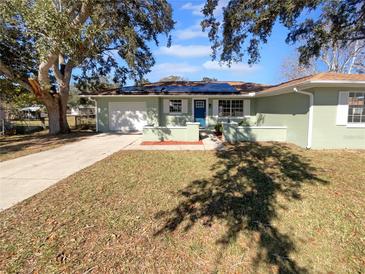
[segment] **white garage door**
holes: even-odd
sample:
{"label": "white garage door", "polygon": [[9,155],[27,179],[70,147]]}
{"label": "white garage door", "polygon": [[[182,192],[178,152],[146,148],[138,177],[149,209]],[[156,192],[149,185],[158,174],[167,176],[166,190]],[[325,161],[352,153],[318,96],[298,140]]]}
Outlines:
{"label": "white garage door", "polygon": [[146,104],[143,102],[109,102],[109,129],[112,131],[120,131],[124,132],[133,131],[142,131],[143,127],[147,124],[147,119]]}

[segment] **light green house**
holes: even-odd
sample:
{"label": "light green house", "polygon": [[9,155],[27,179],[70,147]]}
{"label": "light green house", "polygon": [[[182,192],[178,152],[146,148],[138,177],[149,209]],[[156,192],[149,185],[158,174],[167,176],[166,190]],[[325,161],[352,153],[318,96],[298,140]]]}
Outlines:
{"label": "light green house", "polygon": [[119,131],[123,132],[132,131],[141,131],[145,128],[161,127],[168,128],[170,132],[185,126],[187,122],[198,122],[201,128],[213,129],[217,123],[224,123],[224,135],[227,141],[234,142],[243,140],[260,141],[278,141],[294,143],[302,147],[318,149],[329,148],[344,148],[365,149],[365,75],[326,73],[305,77],[273,86],[239,82],[174,82],[148,84],[142,87],[130,87],[99,94],[87,95],[96,101],[97,109],[97,131],[102,132]]}

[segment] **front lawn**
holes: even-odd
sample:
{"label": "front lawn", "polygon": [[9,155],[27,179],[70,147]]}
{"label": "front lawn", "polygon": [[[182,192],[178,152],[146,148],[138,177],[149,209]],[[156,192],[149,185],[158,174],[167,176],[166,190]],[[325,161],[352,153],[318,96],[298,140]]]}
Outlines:
{"label": "front lawn", "polygon": [[51,188],[0,214],[0,272],[49,273],[119,273],[124,272],[141,273],[148,272],[171,273],[362,273],[365,268],[365,232],[364,228],[365,204],[365,151],[307,151],[293,146],[274,144],[247,144],[234,147],[230,145],[225,152],[196,152],[126,151],[119,152],[68,178]]}
{"label": "front lawn", "polygon": [[64,144],[72,142],[81,140],[95,133],[86,131],[74,131],[68,134],[50,135],[48,134],[48,130],[44,130],[44,131],[28,134],[8,136],[0,136],[0,162],[39,152],[50,149],[55,148]]}

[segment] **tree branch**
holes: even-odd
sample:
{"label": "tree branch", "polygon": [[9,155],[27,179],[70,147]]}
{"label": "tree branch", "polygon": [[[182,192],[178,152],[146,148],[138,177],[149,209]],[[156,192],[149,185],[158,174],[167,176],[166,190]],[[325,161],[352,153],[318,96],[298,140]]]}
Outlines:
{"label": "tree branch", "polygon": [[0,60],[0,73],[2,74],[8,79],[15,82],[27,90],[32,92],[33,90],[30,84],[27,82],[21,79],[15,75],[11,68],[10,68],[6,65]]}
{"label": "tree branch", "polygon": [[73,21],[73,25],[76,26],[84,23],[89,16],[90,10],[90,5],[84,2],[81,7],[80,12]]}
{"label": "tree branch", "polygon": [[49,70],[57,61],[58,55],[54,54],[50,54],[52,55],[48,56],[47,60],[42,62],[39,66],[38,74],[38,78],[40,86],[41,86],[42,90],[47,91],[49,90],[51,85],[50,86]]}
{"label": "tree branch", "polygon": [[59,62],[56,60],[54,64],[52,66],[53,71],[56,79],[59,84],[61,85],[63,82],[64,81],[63,76],[59,69]]}
{"label": "tree branch", "polygon": [[70,81],[72,74],[72,70],[74,66],[74,64],[72,60],[69,60],[67,64],[66,64],[64,76],[64,81],[66,85],[68,85]]}

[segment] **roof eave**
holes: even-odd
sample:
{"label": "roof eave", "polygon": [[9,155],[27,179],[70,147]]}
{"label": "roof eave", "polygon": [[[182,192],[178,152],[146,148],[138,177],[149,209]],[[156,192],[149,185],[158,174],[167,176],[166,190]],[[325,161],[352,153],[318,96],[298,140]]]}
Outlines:
{"label": "roof eave", "polygon": [[330,87],[334,86],[347,87],[364,87],[365,85],[365,81],[357,80],[311,80],[310,83],[312,85],[319,86],[319,87],[323,86]]}
{"label": "roof eave", "polygon": [[229,94],[175,94],[177,93],[171,94],[125,94],[105,95],[80,95],[80,97],[87,98],[108,98],[117,97],[121,98],[126,97],[124,98],[133,97],[186,97],[205,97],[211,98],[222,97],[246,97],[244,98],[250,97],[254,97],[255,93],[251,92],[250,93],[244,94],[239,93]]}
{"label": "roof eave", "polygon": [[256,93],[255,97],[261,97],[272,96],[289,93],[293,91],[293,88],[297,88],[303,90],[310,89],[308,88],[323,87],[351,87],[365,87],[365,81],[341,80],[309,80],[304,82],[288,86],[271,91],[261,91]]}

